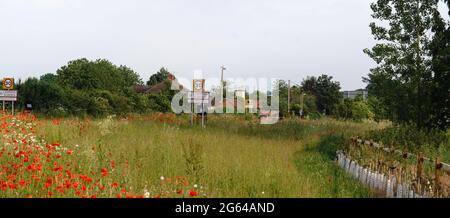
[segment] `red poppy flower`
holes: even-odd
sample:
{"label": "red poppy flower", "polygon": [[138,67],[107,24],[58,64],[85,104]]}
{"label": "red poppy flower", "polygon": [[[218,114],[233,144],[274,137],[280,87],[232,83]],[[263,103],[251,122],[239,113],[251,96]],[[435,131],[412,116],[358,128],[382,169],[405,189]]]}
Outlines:
{"label": "red poppy flower", "polygon": [[107,175],[108,177],[108,170],[106,168],[102,168],[101,171],[102,176],[106,177]]}
{"label": "red poppy flower", "polygon": [[193,190],[192,189],[189,193],[190,196],[192,197],[196,197],[198,194],[199,193]]}
{"label": "red poppy flower", "polygon": [[24,186],[26,183],[26,181],[22,179],[19,181],[19,185],[22,186]]}
{"label": "red poppy flower", "polygon": [[113,182],[111,185],[111,187],[115,188],[118,187],[118,183],[117,182]]}

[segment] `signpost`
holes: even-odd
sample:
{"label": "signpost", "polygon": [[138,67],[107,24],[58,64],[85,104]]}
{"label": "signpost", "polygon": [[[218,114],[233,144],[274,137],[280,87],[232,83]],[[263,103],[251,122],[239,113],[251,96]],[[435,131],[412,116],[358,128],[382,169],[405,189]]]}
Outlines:
{"label": "signpost", "polygon": [[209,92],[198,93],[194,92],[188,92],[188,103],[202,104],[207,104],[209,100]]}
{"label": "signpost", "polygon": [[2,86],[3,90],[0,90],[0,101],[4,102],[3,103],[3,111],[5,111],[5,104],[8,100],[9,101],[12,103],[12,115],[14,115],[14,102],[17,101],[18,92],[17,90],[13,90],[14,88],[14,78],[8,78],[10,77],[6,78],[3,78],[2,82]]}
{"label": "signpost", "polygon": [[204,129],[204,122],[205,110],[204,106],[206,102],[207,104],[209,99],[209,94],[205,92],[204,93],[205,80],[203,79],[195,79],[193,80],[192,89],[193,91],[188,93],[188,100],[191,104],[192,113],[191,120],[191,125],[193,125],[194,115],[195,112],[197,111],[194,105],[201,105],[202,126]]}
{"label": "signpost", "polygon": [[18,93],[17,90],[0,90],[0,99],[4,101],[13,101],[11,102],[17,101],[17,97]]}

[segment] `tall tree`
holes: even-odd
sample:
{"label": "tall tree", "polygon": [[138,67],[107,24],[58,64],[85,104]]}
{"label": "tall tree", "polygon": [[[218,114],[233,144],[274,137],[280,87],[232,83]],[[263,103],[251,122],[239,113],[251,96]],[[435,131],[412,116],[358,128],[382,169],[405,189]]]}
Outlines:
{"label": "tall tree", "polygon": [[381,21],[380,26],[373,22],[370,25],[374,38],[381,42],[370,49],[363,50],[379,65],[376,68],[372,69],[368,77],[364,79],[368,84],[369,93],[379,98],[386,106],[391,113],[391,118],[397,121],[406,122],[415,122],[419,127],[423,127],[429,124],[431,116],[430,106],[431,102],[431,92],[433,85],[433,76],[431,62],[430,43],[432,39],[432,29],[435,24],[442,21],[437,6],[438,0],[379,0],[371,5],[373,12],[372,17]]}
{"label": "tall tree", "polygon": [[61,87],[82,90],[107,90],[113,92],[122,92],[126,89],[135,84],[143,83],[142,82],[137,73],[125,66],[118,67],[107,60],[101,59],[94,61],[90,61],[85,58],[71,61],[66,65],[57,70],[57,80]]}
{"label": "tall tree", "polygon": [[[436,33],[432,43],[432,49],[433,61],[432,66],[435,74],[433,79],[434,83],[431,99],[432,99],[432,105],[431,109],[433,113],[431,120],[433,127],[444,129],[450,128],[450,58],[450,27],[444,22],[436,22],[433,31]],[[446,0],[449,10],[448,12],[450,17],[450,0]]]}
{"label": "tall tree", "polygon": [[55,83],[50,82],[43,80],[39,80],[36,78],[27,78],[18,88],[20,94],[19,103],[20,105],[31,104],[34,110],[38,112],[44,113],[48,113],[59,108],[62,108],[66,106],[68,102],[65,94],[63,89]]}
{"label": "tall tree", "polygon": [[149,81],[147,81],[147,85],[152,86],[167,80],[170,74],[170,73],[166,68],[162,67],[157,73],[152,75],[149,79]]}
{"label": "tall tree", "polygon": [[342,97],[340,93],[340,83],[336,81],[332,81],[333,76],[322,75],[317,78],[315,77],[309,77],[302,82],[302,89],[303,91],[315,96],[316,98],[317,109],[321,112],[329,115],[333,113]]}

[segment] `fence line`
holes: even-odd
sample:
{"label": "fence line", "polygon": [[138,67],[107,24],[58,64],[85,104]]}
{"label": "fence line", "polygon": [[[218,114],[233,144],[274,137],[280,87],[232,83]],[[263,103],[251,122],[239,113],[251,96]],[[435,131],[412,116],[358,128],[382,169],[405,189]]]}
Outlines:
{"label": "fence line", "polygon": [[[337,164],[353,177],[383,197],[394,198],[417,198],[446,197],[450,197],[450,165],[446,163],[441,163],[438,159],[434,160],[418,155],[394,149],[392,146],[389,148],[385,147],[380,143],[375,143],[372,141],[363,140],[358,138],[352,138],[352,143],[348,150],[338,150],[336,154]],[[382,151],[378,152],[373,153],[373,151]]]}
{"label": "fence line", "polygon": [[352,143],[355,144],[357,143],[360,144],[371,146],[378,149],[381,149],[388,153],[394,153],[405,158],[413,158],[418,159],[416,158],[421,158],[425,161],[432,163],[436,163],[440,165],[442,170],[448,173],[450,173],[450,164],[441,162],[438,160],[434,160],[430,158],[424,157],[420,157],[412,153],[406,152],[400,150],[387,147],[384,147],[382,144],[374,142],[371,139],[370,141],[357,138],[352,138]]}
{"label": "fence line", "polygon": [[401,178],[397,178],[397,176],[393,175],[386,175],[378,172],[367,167],[364,167],[360,165],[355,161],[346,156],[343,151],[339,150],[337,153],[337,164],[341,167],[349,174],[355,179],[368,186],[372,190],[388,198],[428,198],[433,197],[432,193],[428,191],[421,194],[415,191],[413,186],[406,182],[402,182]]}

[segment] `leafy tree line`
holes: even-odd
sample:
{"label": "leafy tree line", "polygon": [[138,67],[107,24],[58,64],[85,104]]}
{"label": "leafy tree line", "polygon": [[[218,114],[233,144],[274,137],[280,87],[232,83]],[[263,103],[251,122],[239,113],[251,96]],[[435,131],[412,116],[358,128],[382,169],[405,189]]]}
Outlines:
{"label": "leafy tree line", "polygon": [[[354,99],[343,98],[339,82],[333,80],[333,77],[326,75],[322,75],[318,77],[311,76],[304,79],[301,84],[291,87],[290,109],[292,114],[299,116],[308,117],[312,119],[320,118],[322,116],[331,116],[340,119],[358,120],[371,119],[376,119],[381,120],[382,118],[374,114],[376,113],[380,103],[375,98],[371,98],[368,100],[364,100],[362,96],[358,96]],[[288,116],[288,85],[286,81],[278,81],[280,96],[280,116]]]}
{"label": "leafy tree line", "polygon": [[[124,114],[132,112],[138,112],[161,111],[166,112],[170,110],[170,100],[174,93],[167,84],[168,88],[157,94],[137,94],[132,86],[137,85],[142,85],[143,82],[137,73],[125,66],[116,66],[109,61],[102,59],[91,61],[84,59],[79,59],[70,62],[66,65],[57,70],[56,74],[46,74],[39,78],[29,78],[22,83],[18,84],[17,88],[19,92],[19,105],[23,109],[26,104],[31,104],[36,112],[48,115],[57,116],[67,116],[71,115],[82,116],[88,115],[96,117],[111,114]],[[158,78],[156,82],[167,80],[167,70],[163,68],[156,74]]]}
{"label": "leafy tree line", "polygon": [[[55,74],[49,73],[37,78],[30,78],[16,85],[19,91],[19,106],[23,109],[26,104],[31,104],[35,112],[53,116],[87,116],[99,117],[111,114],[144,113],[153,111],[166,112],[171,112],[170,104],[175,91],[170,90],[169,71],[162,67],[157,73],[152,75],[146,83],[151,86],[164,82],[168,83],[160,93],[154,94],[137,93],[133,86],[138,85],[143,85],[144,83],[137,73],[125,66],[117,66],[107,60],[101,59],[93,61],[85,59],[78,59],[71,62],[57,70]],[[303,81],[301,86],[294,86],[291,90],[291,109],[295,114],[300,115],[300,109],[303,109],[303,115],[315,118],[325,115],[335,115],[336,117],[352,119],[357,112],[342,114],[340,104],[344,102],[341,95],[339,82],[333,81],[331,76],[323,75],[318,77],[308,77]],[[280,116],[287,116],[287,83],[279,80],[280,98]]]}

